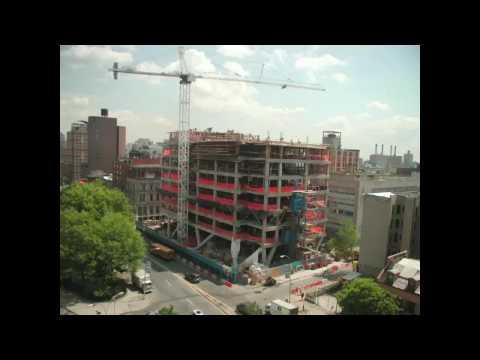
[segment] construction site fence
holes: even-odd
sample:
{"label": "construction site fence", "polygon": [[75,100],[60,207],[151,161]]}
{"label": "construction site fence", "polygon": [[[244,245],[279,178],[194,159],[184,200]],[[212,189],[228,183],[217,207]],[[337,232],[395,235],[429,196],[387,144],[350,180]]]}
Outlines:
{"label": "construction site fence", "polygon": [[139,231],[158,242],[175,250],[178,256],[185,258],[187,261],[191,262],[199,267],[212,273],[221,278],[231,280],[231,276],[229,271],[220,264],[212,260],[207,258],[193,250],[189,249],[185,247],[173,240],[165,237],[161,235],[156,231],[151,229],[139,221],[136,226]]}

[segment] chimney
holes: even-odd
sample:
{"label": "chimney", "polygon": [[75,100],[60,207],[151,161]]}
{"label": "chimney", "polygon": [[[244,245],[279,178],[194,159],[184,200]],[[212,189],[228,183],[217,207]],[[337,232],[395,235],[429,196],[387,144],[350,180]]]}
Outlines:
{"label": "chimney", "polygon": [[389,155],[392,156],[392,145],[390,145],[390,151]]}
{"label": "chimney", "polygon": [[394,156],[396,156],[396,153],[397,147],[395,144],[394,151]]}
{"label": "chimney", "polygon": [[104,108],[102,109],[101,110],[101,116],[109,117],[108,116],[108,109]]}
{"label": "chimney", "polygon": [[378,144],[375,144],[375,155],[377,155],[377,148]]}
{"label": "chimney", "polygon": [[384,150],[384,146],[382,143],[381,151],[381,155],[383,155]]}

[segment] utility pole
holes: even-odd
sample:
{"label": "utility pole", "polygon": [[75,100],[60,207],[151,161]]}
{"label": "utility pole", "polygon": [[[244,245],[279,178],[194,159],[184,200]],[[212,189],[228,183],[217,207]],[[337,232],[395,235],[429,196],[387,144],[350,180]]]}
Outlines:
{"label": "utility pole", "polygon": [[[288,302],[291,303],[291,275],[293,271],[293,267],[292,267],[291,263],[289,264],[290,270],[289,274],[288,272],[289,283]],[[290,257],[287,255],[281,255],[280,258],[283,259],[289,259],[290,261]]]}

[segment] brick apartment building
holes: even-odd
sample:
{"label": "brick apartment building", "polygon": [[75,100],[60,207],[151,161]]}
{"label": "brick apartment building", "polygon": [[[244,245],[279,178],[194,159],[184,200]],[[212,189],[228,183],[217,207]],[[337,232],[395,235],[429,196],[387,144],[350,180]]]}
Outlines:
{"label": "brick apartment building", "polygon": [[67,132],[67,138],[63,153],[63,160],[61,163],[61,175],[66,178],[71,182],[76,182],[87,176],[88,170],[88,138],[87,123],[83,121],[72,123],[71,130]]}
{"label": "brick apartment building", "polygon": [[99,172],[100,171],[107,174],[113,173],[114,162],[124,156],[126,143],[126,131],[125,127],[117,126],[117,119],[108,116],[108,109],[101,109],[101,116],[89,116],[88,121],[88,167],[89,173]]}

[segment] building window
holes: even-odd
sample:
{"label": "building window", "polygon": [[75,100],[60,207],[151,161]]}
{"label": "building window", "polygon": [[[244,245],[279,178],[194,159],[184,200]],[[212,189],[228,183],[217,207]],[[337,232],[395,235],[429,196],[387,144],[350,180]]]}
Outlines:
{"label": "building window", "polygon": [[395,222],[395,228],[397,228],[398,229],[400,224],[399,219],[396,219]]}
{"label": "building window", "polygon": [[149,212],[150,215],[154,213],[154,212],[153,208],[154,210],[153,206],[150,206],[150,214]]}
{"label": "building window", "polygon": [[156,206],[156,212],[158,215],[159,211],[160,213],[159,206]]}
{"label": "building window", "polygon": [[142,207],[138,207],[137,214],[137,215],[142,216],[143,215],[142,212]]}
{"label": "building window", "polygon": [[160,194],[161,193],[157,192],[157,199],[155,200],[159,201],[160,199]]}
{"label": "building window", "polygon": [[153,194],[150,194],[150,201],[153,201]]}

